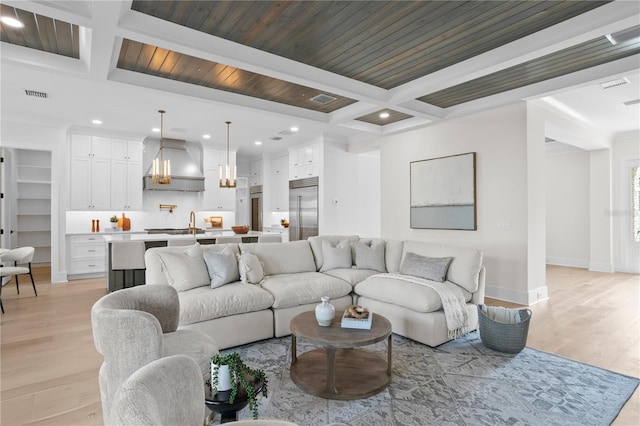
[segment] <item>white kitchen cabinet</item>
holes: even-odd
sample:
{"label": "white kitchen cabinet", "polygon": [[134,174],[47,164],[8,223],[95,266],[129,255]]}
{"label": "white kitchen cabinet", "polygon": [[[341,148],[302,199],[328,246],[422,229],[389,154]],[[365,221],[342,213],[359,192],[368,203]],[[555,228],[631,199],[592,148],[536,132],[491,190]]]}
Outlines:
{"label": "white kitchen cabinet", "polygon": [[319,176],[322,164],[322,144],[315,144],[313,145],[307,146],[291,150],[289,156],[289,179],[292,180],[300,179],[310,177]]}
{"label": "white kitchen cabinet", "polygon": [[288,186],[289,178],[289,173],[288,169],[289,161],[288,156],[273,159],[271,165],[271,181],[272,207],[274,211],[283,212],[289,210],[289,184]]}
{"label": "white kitchen cabinet", "polygon": [[67,246],[69,251],[68,264],[69,276],[78,275],[83,276],[88,275],[93,276],[104,275],[106,268],[106,244],[103,238],[99,235],[73,235],[67,237]]}
{"label": "white kitchen cabinet", "polygon": [[111,139],[81,135],[71,135],[70,188],[70,206],[72,210],[110,210],[111,180]]}
{"label": "white kitchen cabinet", "polygon": [[[205,149],[203,153],[203,165],[205,181],[205,190],[203,196],[203,210],[212,210],[235,211],[236,205],[236,192],[235,188],[219,188],[220,172],[220,166],[222,166],[223,180],[225,177],[225,171],[227,159],[227,155],[226,151],[222,151]],[[230,178],[233,179],[233,176],[236,156],[236,152],[230,152],[229,160],[230,164]]]}
{"label": "white kitchen cabinet", "polygon": [[263,173],[263,164],[262,160],[257,160],[259,161],[254,161],[250,163],[250,186],[256,186],[264,184],[262,179]]}
{"label": "white kitchen cabinet", "polygon": [[142,198],[142,143],[138,141],[116,140],[112,140],[111,163],[111,200],[110,198],[111,209],[119,210],[142,210],[143,206]]}

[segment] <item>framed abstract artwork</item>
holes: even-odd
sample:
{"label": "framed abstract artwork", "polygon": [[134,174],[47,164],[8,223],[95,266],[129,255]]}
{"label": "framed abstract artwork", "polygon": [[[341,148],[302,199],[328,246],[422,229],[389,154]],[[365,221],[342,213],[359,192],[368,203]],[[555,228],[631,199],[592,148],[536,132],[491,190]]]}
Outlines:
{"label": "framed abstract artwork", "polygon": [[410,226],[414,229],[436,229],[477,230],[476,209],[476,181],[475,170],[476,152],[468,153],[438,158],[410,162]]}

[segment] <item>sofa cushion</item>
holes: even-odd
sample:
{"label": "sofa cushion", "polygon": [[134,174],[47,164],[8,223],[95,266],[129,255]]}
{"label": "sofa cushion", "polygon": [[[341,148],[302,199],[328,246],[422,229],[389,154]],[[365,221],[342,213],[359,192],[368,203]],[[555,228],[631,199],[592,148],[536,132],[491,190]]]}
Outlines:
{"label": "sofa cushion", "polygon": [[161,260],[162,268],[166,276],[167,282],[179,292],[180,292],[206,285],[210,285],[210,279],[200,246],[197,242],[196,244],[182,247],[174,251],[163,251],[158,253]]}
{"label": "sofa cushion", "polygon": [[258,257],[252,253],[244,253],[239,255],[238,256],[238,267],[240,278],[243,283],[258,284],[263,280],[264,274],[262,265]]}
{"label": "sofa cushion", "polygon": [[350,268],[352,264],[351,246],[348,240],[344,240],[336,244],[335,246],[326,240],[322,240],[323,264],[319,272],[323,272],[339,268]]}
{"label": "sofa cushion", "polygon": [[354,245],[355,254],[354,263],[358,269],[365,269],[374,270],[380,272],[386,272],[385,261],[385,244],[384,240],[361,240]]}
{"label": "sofa cushion", "polygon": [[409,275],[422,278],[433,281],[440,282],[445,282],[447,271],[452,260],[452,257],[436,258],[421,256],[411,252],[407,252],[400,267],[400,274]]}
{"label": "sofa cushion", "polygon": [[372,270],[367,269],[345,268],[338,269],[333,269],[322,273],[341,279],[349,283],[353,286],[364,280],[370,276],[380,272]]}
{"label": "sofa cushion", "polygon": [[448,270],[446,280],[455,283],[469,292],[473,293],[478,290],[479,273],[482,266],[483,255],[480,250],[463,247],[457,247],[420,241],[405,241],[403,251],[403,256],[410,252],[423,256],[436,258],[449,257],[453,258]]}
{"label": "sofa cushion", "polygon": [[203,255],[210,279],[210,284],[211,288],[216,288],[228,283],[238,281],[240,278],[238,267],[238,261],[231,248],[225,247],[222,251],[216,252],[209,250],[203,250]]}
{"label": "sofa cushion", "polygon": [[352,290],[352,286],[347,282],[323,273],[315,272],[307,272],[295,274],[284,274],[265,277],[261,287],[273,295],[274,299],[273,306],[274,309],[279,309],[292,307],[316,302],[320,303],[320,297],[327,296],[331,299],[342,297],[348,295]]}
{"label": "sofa cushion", "polygon": [[252,253],[256,255],[262,263],[263,271],[265,276],[296,273],[303,272],[315,272],[316,270],[313,255],[308,241],[302,240],[276,244],[272,243],[241,243],[239,246],[242,253]]}
{"label": "sofa cushion", "polygon": [[307,238],[310,245],[314,259],[315,259],[316,271],[320,270],[324,262],[324,259],[322,251],[322,242],[326,240],[334,246],[340,242],[344,240],[348,240],[350,244],[354,244],[358,242],[360,238],[356,235],[345,236],[326,235],[322,236],[316,236]]}
{"label": "sofa cushion", "polygon": [[[391,275],[379,274],[368,278],[356,285],[354,290],[357,295],[392,304],[404,307],[413,311],[424,313],[437,311],[442,309],[442,303],[440,297],[432,288],[422,285],[402,280],[394,279]],[[461,289],[466,302],[470,302],[472,295],[468,291]]]}
{"label": "sofa cushion", "polygon": [[390,273],[395,273],[399,272],[400,265],[402,260],[404,241],[400,240],[385,240],[385,261],[386,271]]}
{"label": "sofa cushion", "polygon": [[180,325],[185,325],[227,316],[263,310],[271,307],[274,299],[272,295],[258,286],[235,282],[213,289],[206,287],[202,287],[179,293],[180,305]]}

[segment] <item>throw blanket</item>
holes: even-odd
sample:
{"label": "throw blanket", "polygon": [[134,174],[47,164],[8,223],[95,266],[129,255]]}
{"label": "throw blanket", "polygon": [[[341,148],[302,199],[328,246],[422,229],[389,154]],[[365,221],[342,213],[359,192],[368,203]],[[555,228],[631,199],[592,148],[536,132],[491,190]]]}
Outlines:
{"label": "throw blanket", "polygon": [[426,286],[434,290],[441,299],[447,325],[448,333],[448,338],[454,339],[465,335],[468,331],[469,319],[464,296],[460,288],[456,285],[447,281],[441,283],[424,279],[417,277],[392,273],[376,274],[375,277],[391,278]]}

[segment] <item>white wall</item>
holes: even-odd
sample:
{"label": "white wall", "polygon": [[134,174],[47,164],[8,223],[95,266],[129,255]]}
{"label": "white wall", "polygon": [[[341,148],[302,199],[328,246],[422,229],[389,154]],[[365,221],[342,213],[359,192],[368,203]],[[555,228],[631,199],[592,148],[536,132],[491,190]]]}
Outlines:
{"label": "white wall", "polygon": [[549,155],[545,156],[546,200],[546,253],[547,263],[552,264],[588,268],[590,256],[589,221],[590,212],[589,201],[589,152],[585,151]]}
{"label": "white wall", "polygon": [[347,152],[345,145],[324,141],[323,146],[323,167],[319,184],[319,233],[326,235],[332,234],[345,235],[356,234],[357,225],[359,221],[357,197],[358,191],[358,156]]}
{"label": "white wall", "polygon": [[358,190],[355,195],[357,198],[357,211],[356,216],[358,217],[357,234],[366,237],[380,237],[381,227],[380,179],[380,151],[358,155]]}
{"label": "white wall", "polygon": [[603,272],[614,272],[613,265],[613,251],[611,210],[612,206],[611,167],[611,149],[590,151],[590,177],[589,181],[590,191],[590,233],[590,253],[589,270]]}
{"label": "white wall", "polygon": [[[422,240],[478,248],[484,252],[484,264],[487,269],[487,296],[523,303],[530,303],[528,276],[528,225],[527,168],[535,165],[527,165],[527,106],[523,103],[457,119],[376,141],[381,143],[381,237],[386,238]],[[478,230],[474,231],[411,229],[409,222],[409,162],[457,154],[476,151],[476,195]],[[535,265],[544,271],[544,250],[541,265]],[[509,229],[498,229],[498,223],[505,224]],[[537,288],[541,285],[536,279],[532,287]],[[544,237],[544,227],[538,231]]]}

